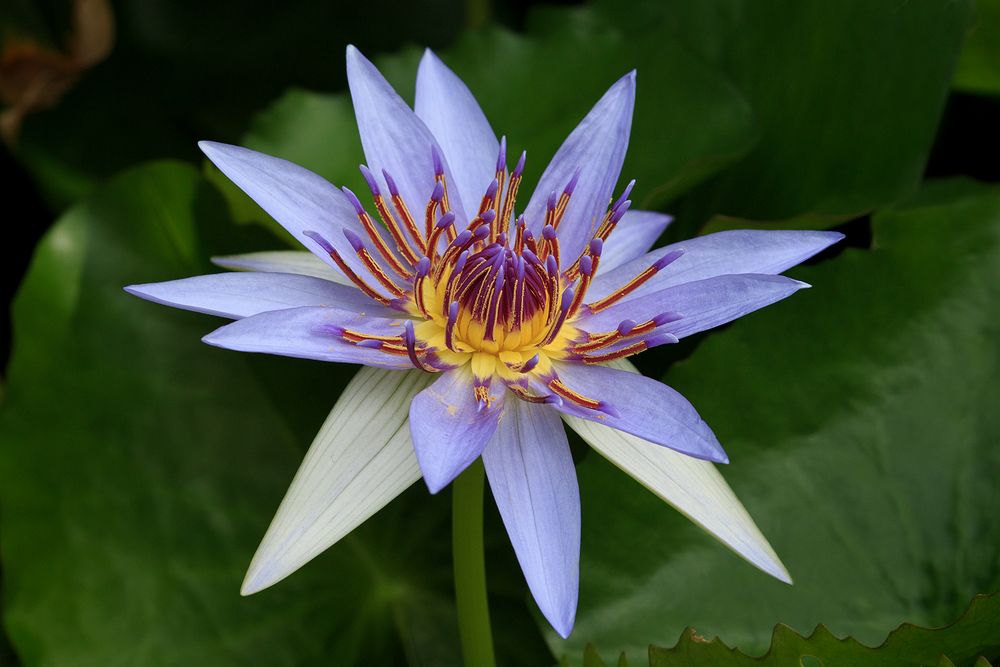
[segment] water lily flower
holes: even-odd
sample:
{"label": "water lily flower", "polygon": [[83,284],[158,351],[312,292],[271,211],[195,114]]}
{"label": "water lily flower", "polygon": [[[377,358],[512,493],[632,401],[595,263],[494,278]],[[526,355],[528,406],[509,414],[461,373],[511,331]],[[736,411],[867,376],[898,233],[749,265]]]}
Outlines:
{"label": "water lily flower", "polygon": [[690,403],[670,387],[637,373],[625,358],[723,324],[784,298],[807,285],[779,274],[841,239],[841,234],[818,231],[727,231],[649,250],[671,219],[663,214],[630,210],[632,182],[614,196],[630,133],[636,82],[634,71],[615,82],[558,149],[522,210],[517,207],[526,155],[521,153],[510,170],[505,138],[499,140],[468,88],[429,50],[420,62],[412,110],[360,52],[347,48],[349,84],[367,164],[361,167],[369,192],[360,197],[295,164],[236,146],[203,141],[200,146],[211,161],[311,252],[284,251],[220,258],[216,263],[238,271],[128,287],[127,291],[151,301],[236,320],[203,338],[214,347],[367,365],[346,388],[312,446],[250,565],[242,590],[247,595],[278,582],[334,543],[421,477],[435,494],[481,456],[496,503],[537,606],[561,637],[571,633],[577,606],[581,525],[579,490],[563,421],[606,457],[759,568],[786,582],[789,574],[713,465],[729,461],[718,440]]}

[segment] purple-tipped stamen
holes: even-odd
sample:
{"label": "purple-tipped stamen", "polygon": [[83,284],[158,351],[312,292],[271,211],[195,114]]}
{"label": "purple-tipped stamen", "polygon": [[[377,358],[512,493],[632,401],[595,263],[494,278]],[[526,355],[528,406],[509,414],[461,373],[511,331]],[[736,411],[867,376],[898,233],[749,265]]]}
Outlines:
{"label": "purple-tipped stamen", "polygon": [[651,266],[657,271],[661,270],[681,257],[686,252],[682,249],[677,249],[665,254]]}
{"label": "purple-tipped stamen", "polygon": [[657,327],[683,319],[683,314],[675,312],[664,312],[652,318],[652,321],[655,327]]}
{"label": "purple-tipped stamen", "polygon": [[603,248],[603,240],[600,238],[595,238],[590,241],[589,246],[589,251],[590,255],[600,258]]}
{"label": "purple-tipped stamen", "polygon": [[444,195],[444,186],[442,181],[436,181],[430,199],[435,203],[440,205],[443,199]]}
{"label": "purple-tipped stamen", "polygon": [[538,364],[540,360],[540,355],[536,353],[526,362],[517,370],[522,373],[528,373],[532,371]]}
{"label": "purple-tipped stamen", "polygon": [[566,196],[571,196],[573,193],[580,179],[581,173],[581,169],[578,168],[564,189],[563,194]]}
{"label": "purple-tipped stamen", "polygon": [[436,144],[432,144],[431,148],[433,167],[436,177],[442,177],[444,174],[444,169],[443,160]]}
{"label": "purple-tipped stamen", "polygon": [[436,224],[436,227],[442,229],[446,228],[454,224],[456,215],[452,212],[447,212],[440,218]]}
{"label": "purple-tipped stamen", "polygon": [[514,177],[518,178],[522,175],[525,166],[526,158],[526,151],[522,151],[514,170]]}
{"label": "purple-tipped stamen", "polygon": [[397,186],[394,180],[387,170],[382,169],[382,173],[385,180],[391,196],[394,197],[399,197],[399,191]]}
{"label": "purple-tipped stamen", "polygon": [[507,143],[506,136],[502,136],[499,145],[498,157],[496,164],[496,171],[499,172],[506,170],[506,151]]}
{"label": "purple-tipped stamen", "polygon": [[623,202],[627,200],[631,193],[636,182],[633,178],[627,185],[617,200],[612,204],[611,209],[614,210],[618,208]]}
{"label": "purple-tipped stamen", "polygon": [[364,208],[357,196],[350,189],[345,186],[345,187],[340,188],[354,208],[357,215],[363,215],[365,212]]}
{"label": "purple-tipped stamen", "polygon": [[366,165],[360,164],[359,168],[373,196],[376,197],[380,196],[380,189],[374,175]]}
{"label": "purple-tipped stamen", "polygon": [[345,227],[342,232],[354,250],[359,253],[363,251],[365,247],[363,242],[359,236],[351,230]]}
{"label": "purple-tipped stamen", "polygon": [[318,232],[307,230],[303,231],[303,235],[311,239],[319,245],[327,254],[332,255],[336,252],[333,246],[321,235]]}

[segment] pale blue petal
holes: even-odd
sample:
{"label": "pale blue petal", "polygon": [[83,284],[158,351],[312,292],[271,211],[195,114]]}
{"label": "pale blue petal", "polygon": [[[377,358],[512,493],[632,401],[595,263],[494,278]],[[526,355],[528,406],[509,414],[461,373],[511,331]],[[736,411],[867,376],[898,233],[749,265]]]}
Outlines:
{"label": "pale blue petal", "polygon": [[679,284],[726,274],[778,274],[808,259],[844,237],[842,233],[821,231],[733,230],[698,237],[659,248],[609,271],[600,270],[588,291],[588,300],[592,301],[608,295],[665,255],[682,248],[684,254],[661,271],[628,297],[628,299]]}
{"label": "pale blue petal", "polygon": [[650,211],[630,210],[625,213],[604,245],[600,260],[600,271],[608,271],[645,254],[649,250],[673,219],[670,215]]}
{"label": "pale blue petal", "polygon": [[[450,182],[456,182],[447,160],[429,129],[384,78],[374,65],[353,46],[347,46],[347,75],[361,140],[368,166],[377,179],[387,186],[382,176],[382,170],[386,170],[398,186],[400,193],[415,216],[421,217],[435,185],[433,161],[433,152],[435,148],[443,155],[446,179]],[[460,193],[456,190],[449,190],[449,200],[460,224],[466,221]]]}
{"label": "pale blue petal", "polygon": [[187,310],[236,319],[252,316],[263,312],[307,306],[324,306],[349,311],[362,316],[396,317],[400,314],[377,303],[355,288],[309,276],[279,273],[263,273],[250,272],[212,274],[165,282],[127,286],[125,291],[153,302]]}
{"label": "pale blue petal", "polygon": [[428,48],[421,59],[416,82],[415,112],[431,131],[441,147],[456,179],[454,183],[466,208],[466,214],[470,219],[476,215],[481,198],[494,177],[499,144],[495,134],[476,100],[465,84]]}
{"label": "pale blue petal", "polygon": [[397,336],[403,333],[403,320],[362,316],[352,312],[332,308],[316,307],[303,307],[267,312],[242,319],[220,328],[203,338],[204,343],[237,351],[264,353],[325,361],[352,363],[391,369],[412,369],[412,365],[407,357],[396,355],[346,342],[335,333],[337,327],[347,328],[360,333],[382,336]]}
{"label": "pale blue petal", "polygon": [[640,296],[611,306],[597,313],[584,313],[574,325],[592,333],[612,331],[625,319],[643,322],[667,312],[680,314],[681,318],[657,328],[655,333],[670,333],[680,338],[725,324],[742,316],[786,298],[800,289],[808,287],[806,283],[783,276],[751,274],[720,275],[719,276],[678,285]]}
{"label": "pale blue petal", "polygon": [[623,77],[611,87],[567,138],[550,162],[535,189],[525,211],[528,228],[539,238],[543,226],[547,199],[553,191],[559,194],[579,170],[579,179],[558,231],[562,255],[567,265],[573,262],[582,252],[593,236],[607,209],[621,170],[629,139],[635,95],[635,72]]}
{"label": "pale blue petal", "polygon": [[307,230],[318,233],[334,246],[347,263],[358,273],[365,270],[342,232],[346,228],[363,235],[363,230],[357,220],[354,209],[340,190],[320,176],[293,163],[241,147],[202,140],[198,145],[205,154],[220,170],[301,243],[336,271],[341,273],[328,254],[312,239],[304,235]]}
{"label": "pale blue petal", "polygon": [[727,464],[728,458],[711,429],[700,417],[692,405],[685,398],[665,384],[644,376],[603,366],[568,362],[557,362],[552,365],[561,381],[575,392],[602,402],[604,410],[593,410],[581,407],[568,400],[554,406],[565,414],[576,416],[617,429],[697,458]]}
{"label": "pale blue petal", "polygon": [[411,435],[416,455],[429,490],[436,493],[447,485],[479,456],[496,429],[504,409],[506,389],[500,382],[495,383],[489,405],[478,406],[474,393],[474,377],[467,365],[444,372],[437,381],[414,398],[410,410]]}
{"label": "pale blue petal", "polygon": [[495,434],[482,455],[492,492],[530,590],[544,616],[562,637],[568,638],[574,623],[578,597],[581,524],[579,491],[576,473],[564,428],[556,412],[547,406],[512,399]]}

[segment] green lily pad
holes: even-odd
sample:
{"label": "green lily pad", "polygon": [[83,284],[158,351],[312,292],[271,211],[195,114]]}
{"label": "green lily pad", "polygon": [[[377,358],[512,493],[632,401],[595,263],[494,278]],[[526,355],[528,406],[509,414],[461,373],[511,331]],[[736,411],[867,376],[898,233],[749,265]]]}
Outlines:
{"label": "green lily pad", "polygon": [[964,45],[958,64],[954,81],[954,88],[960,91],[1000,96],[1000,0],[977,0],[975,7],[975,16],[972,29]]}
{"label": "green lily pad", "polygon": [[799,0],[682,0],[678,2],[638,1],[624,13],[616,2],[605,0],[597,5],[611,23],[628,26],[636,33],[671,30],[683,43],[728,75],[749,103],[760,125],[760,141],[744,159],[697,190],[679,210],[687,219],[673,231],[687,237],[710,215],[717,213],[752,219],[785,219],[808,213],[852,217],[883,206],[911,193],[918,185],[950,86],[955,64],[969,25],[970,1],[895,2]]}
{"label": "green lily pad", "polygon": [[588,641],[613,655],[624,649],[633,661],[651,644],[671,645],[687,625],[749,653],[763,653],[774,625],[783,622],[801,633],[821,623],[832,632],[874,645],[901,622],[938,626],[956,618],[974,594],[1000,588],[995,544],[1000,537],[994,509],[999,505],[1000,439],[1000,359],[996,348],[1000,326],[1000,190],[947,184],[930,190],[903,207],[876,215],[872,249],[847,249],[831,260],[790,272],[815,287],[706,338],[689,359],[675,365],[663,379],[688,397],[716,432],[733,461],[723,472],[786,564],[796,583],[788,587],[745,564],[636,484],[624,485],[621,473],[600,457],[590,456],[578,466],[583,498],[582,585],[576,633],[566,642],[550,637],[557,655],[581,655]]}
{"label": "green lily pad", "polygon": [[792,665],[851,665],[855,667],[911,667],[922,665],[989,667],[990,663],[984,655],[1000,656],[1000,635],[996,632],[1000,624],[1000,593],[975,598],[966,612],[953,624],[940,628],[923,628],[906,623],[892,632],[880,646],[868,647],[851,638],[838,638],[822,625],[805,637],[784,625],[775,627],[770,648],[764,656],[752,657],[727,646],[719,639],[707,640],[691,630],[684,633],[677,645],[669,649],[650,647],[650,667],[758,667]]}

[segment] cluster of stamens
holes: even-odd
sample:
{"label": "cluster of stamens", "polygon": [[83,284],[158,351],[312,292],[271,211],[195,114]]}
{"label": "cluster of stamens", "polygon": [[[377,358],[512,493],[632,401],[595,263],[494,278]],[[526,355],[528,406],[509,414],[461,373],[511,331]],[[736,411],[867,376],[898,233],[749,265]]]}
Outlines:
{"label": "cluster of stamens", "polygon": [[[607,210],[591,241],[578,257],[562,256],[558,233],[579,178],[578,171],[560,191],[549,194],[539,238],[534,236],[522,214],[511,225],[526,158],[522,151],[513,171],[507,172],[506,139],[502,139],[494,177],[480,201],[477,213],[464,229],[457,229],[441,157],[433,151],[435,185],[419,220],[402,196],[391,174],[381,172],[388,189],[387,199],[369,168],[360,166],[387,238],[354,193],[343,187],[368,240],[345,228],[344,235],[368,275],[359,275],[327,239],[314,232],[306,232],[361,291],[380,303],[407,313],[398,336],[383,336],[339,327],[325,330],[350,343],[408,357],[416,368],[435,373],[470,362],[477,381],[476,392],[482,406],[489,401],[488,385],[494,374],[499,375],[513,392],[527,401],[548,402],[567,400],[591,409],[604,410],[604,404],[572,391],[562,383],[551,369],[550,360],[566,359],[594,364],[629,356],[676,338],[656,329],[679,318],[677,313],[664,313],[644,322],[625,320],[610,332],[586,332],[574,326],[574,320],[585,312],[599,312],[620,301],[681,255],[680,251],[665,255],[612,293],[585,304],[587,290],[597,272],[603,246],[631,204],[632,181]],[[528,378],[542,382],[547,390],[532,392],[538,384]]]}

